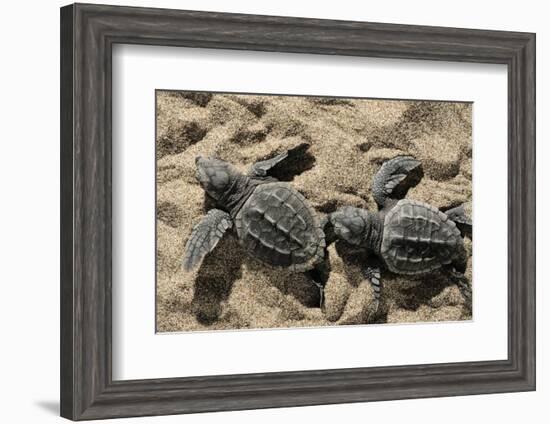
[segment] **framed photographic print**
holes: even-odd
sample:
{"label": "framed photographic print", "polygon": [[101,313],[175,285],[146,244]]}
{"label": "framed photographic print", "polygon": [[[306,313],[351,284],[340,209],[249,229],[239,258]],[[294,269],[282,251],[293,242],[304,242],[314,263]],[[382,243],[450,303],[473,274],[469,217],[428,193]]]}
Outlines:
{"label": "framed photographic print", "polygon": [[525,33],[77,4],[61,8],[61,415],[76,420],[535,390],[535,34]]}

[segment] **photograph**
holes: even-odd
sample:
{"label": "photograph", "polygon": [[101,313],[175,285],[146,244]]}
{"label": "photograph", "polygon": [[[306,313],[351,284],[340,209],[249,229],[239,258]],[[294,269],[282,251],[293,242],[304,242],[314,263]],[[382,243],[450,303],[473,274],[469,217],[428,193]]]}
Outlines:
{"label": "photograph", "polygon": [[471,321],[475,282],[472,278],[472,102],[338,97],[281,93],[231,93],[161,89],[155,91],[156,129],[156,327],[157,333],[408,323]]}

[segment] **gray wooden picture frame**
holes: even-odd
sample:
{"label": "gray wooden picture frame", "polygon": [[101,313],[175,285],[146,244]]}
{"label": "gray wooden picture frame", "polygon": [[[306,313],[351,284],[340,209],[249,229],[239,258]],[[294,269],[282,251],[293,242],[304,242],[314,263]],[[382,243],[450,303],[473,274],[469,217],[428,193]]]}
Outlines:
{"label": "gray wooden picture frame", "polygon": [[[75,420],[266,408],[535,390],[535,34],[525,33],[233,14],[76,4],[61,8],[61,372],[61,416]],[[268,51],[506,64],[508,72],[508,360],[269,373],[122,381],[112,381],[111,289],[112,183],[111,111],[112,47],[117,43]]]}

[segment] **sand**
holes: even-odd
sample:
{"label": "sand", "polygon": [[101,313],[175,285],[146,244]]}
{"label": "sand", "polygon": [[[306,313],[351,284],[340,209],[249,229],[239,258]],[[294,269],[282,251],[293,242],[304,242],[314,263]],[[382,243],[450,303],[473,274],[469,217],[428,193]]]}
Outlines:
{"label": "sand", "polygon": [[[157,96],[157,327],[158,332],[339,325],[466,320],[471,319],[471,313],[456,286],[443,275],[435,274],[415,279],[399,277],[382,270],[384,289],[381,316],[375,317],[370,309],[374,291],[360,273],[361,256],[331,245],[329,249],[331,272],[326,288],[325,311],[317,308],[318,291],[304,275],[269,268],[246,255],[233,235],[226,236],[214,251],[207,257],[198,271],[187,273],[181,268],[184,246],[192,228],[210,206],[196,180],[194,158],[198,155],[214,155],[231,162],[244,171],[251,164],[304,142],[312,144],[308,155],[301,163],[291,184],[308,199],[321,216],[345,205],[377,210],[370,191],[372,176],[384,161],[399,154],[411,154],[423,162],[424,179],[406,197],[444,208],[464,203],[470,217],[472,191],[471,104],[465,103],[346,99],[282,96],[262,96],[158,91]],[[471,240],[464,239],[469,258],[466,276],[471,279]]]}

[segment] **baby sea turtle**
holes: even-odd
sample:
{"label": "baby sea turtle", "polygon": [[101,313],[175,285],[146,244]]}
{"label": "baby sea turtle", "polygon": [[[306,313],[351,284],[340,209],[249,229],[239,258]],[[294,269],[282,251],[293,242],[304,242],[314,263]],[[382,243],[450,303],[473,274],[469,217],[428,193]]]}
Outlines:
{"label": "baby sea turtle", "polygon": [[240,243],[251,256],[270,266],[289,269],[294,272],[308,272],[313,282],[320,290],[320,302],[323,302],[323,288],[326,281],[324,264],[326,246],[324,233],[316,213],[303,196],[287,182],[280,181],[273,177],[274,171],[285,165],[294,161],[309,148],[309,144],[302,144],[272,158],[253,164],[247,174],[243,174],[228,162],[215,158],[206,158],[199,156],[195,160],[197,168],[197,179],[209,198],[215,202],[217,208],[209,210],[204,218],[194,227],[185,247],[183,263],[184,269],[189,271],[199,266],[203,258],[214,249],[226,231],[233,229]]}
{"label": "baby sea turtle", "polygon": [[373,179],[372,191],[374,199],[378,205],[379,211],[375,212],[353,207],[343,207],[331,214],[330,219],[336,236],[353,246],[366,249],[372,256],[363,263],[363,273],[373,286],[375,294],[375,310],[378,309],[381,289],[380,274],[381,266],[396,274],[411,275],[418,275],[440,270],[447,272],[449,276],[459,287],[468,304],[471,302],[471,287],[464,273],[466,269],[467,257],[461,232],[471,232],[471,221],[465,214],[462,205],[444,212],[428,204],[404,198],[408,190],[419,182],[423,175],[421,162],[410,156],[398,156],[384,163]]}

